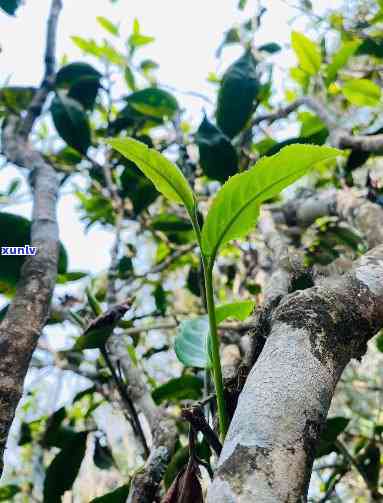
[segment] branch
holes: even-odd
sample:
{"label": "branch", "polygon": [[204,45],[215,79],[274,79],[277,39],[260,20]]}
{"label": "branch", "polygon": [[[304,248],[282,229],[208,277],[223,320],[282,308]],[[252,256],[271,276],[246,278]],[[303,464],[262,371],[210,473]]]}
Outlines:
{"label": "branch", "polygon": [[302,106],[305,106],[313,111],[324,123],[330,131],[330,142],[334,147],[342,149],[350,148],[372,153],[378,153],[383,150],[383,134],[371,135],[353,135],[344,129],[339,127],[337,119],[334,114],[328,111],[328,106],[322,103],[313,97],[306,96],[300,98],[284,108],[281,108],[275,112],[269,114],[265,114],[257,117],[253,120],[252,125],[255,126],[265,121],[271,123],[279,119],[286,118],[290,114]]}
{"label": "branch", "polygon": [[368,340],[374,336],[383,325],[383,245],[379,245],[359,260],[350,273],[336,282],[295,292],[285,298],[274,312],[271,324],[271,331],[261,355],[251,372],[239,400],[221,455],[213,484],[209,492],[208,501],[256,501],[260,503],[306,501],[308,487],[315,452],[336,385],[345,367],[352,358],[360,359],[366,350]]}
{"label": "branch", "polygon": [[[2,133],[3,151],[8,161],[30,170],[33,175],[33,209],[31,235],[31,242],[38,250],[36,255],[25,260],[14,298],[0,327],[0,473],[3,468],[3,454],[9,431],[18,403],[21,397],[24,380],[31,358],[39,337],[48,317],[51,298],[56,281],[58,258],[58,229],[56,217],[56,204],[58,189],[58,180],[54,169],[45,160],[42,155],[31,147],[27,138],[37,116],[36,104],[43,105],[48,92],[44,79],[42,87],[37,92],[24,122],[20,125],[18,117],[12,115],[7,118]],[[48,26],[46,68],[45,77],[53,77],[55,65],[54,52],[58,16],[61,8],[61,0],[52,0]],[[40,101],[37,103],[37,95]]]}

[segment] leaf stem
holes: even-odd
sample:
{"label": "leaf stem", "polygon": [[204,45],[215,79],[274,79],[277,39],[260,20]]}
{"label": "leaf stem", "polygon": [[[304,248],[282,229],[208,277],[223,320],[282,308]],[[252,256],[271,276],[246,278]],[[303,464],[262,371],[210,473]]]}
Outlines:
{"label": "leaf stem", "polygon": [[209,322],[209,334],[211,345],[212,369],[212,373],[216,392],[220,435],[221,440],[223,443],[228,427],[228,419],[224,396],[224,391],[222,374],[219,350],[219,342],[217,328],[215,309],[212,272],[213,272],[213,263],[204,258],[203,261],[204,275],[206,294],[207,306]]}

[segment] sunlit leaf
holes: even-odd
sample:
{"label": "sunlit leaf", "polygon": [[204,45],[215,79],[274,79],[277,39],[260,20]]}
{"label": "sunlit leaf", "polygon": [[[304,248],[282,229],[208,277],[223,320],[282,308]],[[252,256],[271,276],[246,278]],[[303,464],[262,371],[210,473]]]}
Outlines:
{"label": "sunlit leaf", "polygon": [[339,151],[332,148],[307,145],[293,145],[283,148],[277,155],[270,157],[264,157],[257,162],[255,166],[246,172],[236,175],[229,179],[215,197],[205,221],[202,231],[202,248],[204,253],[214,259],[220,247],[232,240],[244,236],[255,226],[259,213],[260,204],[264,201],[277,195],[286,187],[305,175],[314,164],[339,156]]}
{"label": "sunlit leaf", "polygon": [[342,91],[345,97],[353,104],[357,106],[377,106],[381,99],[381,90],[379,86],[370,80],[366,79],[354,79],[346,82],[343,86]]}
{"label": "sunlit leaf", "polygon": [[320,68],[322,60],[319,46],[311,40],[301,33],[293,31],[291,37],[292,47],[298,59],[300,67],[306,72],[311,75],[317,74]]}
{"label": "sunlit leaf", "polygon": [[243,321],[250,316],[255,306],[255,302],[250,300],[243,301],[239,301],[231,303],[220,305],[216,307],[216,319],[217,325],[223,321],[228,318],[233,318],[239,321]]}

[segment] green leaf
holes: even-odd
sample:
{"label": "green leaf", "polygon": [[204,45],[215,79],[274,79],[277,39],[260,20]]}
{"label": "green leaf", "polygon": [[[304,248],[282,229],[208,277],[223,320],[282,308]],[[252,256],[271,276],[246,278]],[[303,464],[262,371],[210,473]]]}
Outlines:
{"label": "green leaf", "polygon": [[59,274],[57,280],[57,284],[63,284],[74,281],[77,281],[87,276],[89,274],[88,273],[77,271],[71,271],[73,272],[68,272],[64,274]]}
{"label": "green leaf", "polygon": [[129,495],[130,483],[118,488],[100,497],[92,499],[90,503],[126,503],[127,499]]}
{"label": "green leaf", "polygon": [[231,65],[224,74],[222,79],[218,97],[217,114],[217,125],[227,136],[231,138],[237,135],[244,127],[252,115],[254,108],[254,103],[260,88],[256,70],[257,62],[249,49],[245,54]]}
{"label": "green leaf", "polygon": [[[31,222],[27,219],[23,217],[9,213],[0,212],[1,247],[18,247],[31,245],[30,237],[31,227]],[[21,269],[26,257],[14,255],[4,255],[0,254],[0,291],[6,291],[7,289],[15,286],[19,280]],[[61,274],[65,274],[67,270],[68,259],[67,254],[62,244],[60,244],[58,271]]]}
{"label": "green leaf", "polygon": [[93,460],[95,465],[100,469],[109,469],[115,464],[112,452],[109,446],[101,444],[100,439],[97,437],[95,440],[95,444],[93,456]]}
{"label": "green leaf", "polygon": [[190,221],[177,215],[173,213],[164,213],[155,216],[151,219],[150,224],[150,228],[166,233],[188,231],[192,230],[192,226]]}
{"label": "green leaf", "polygon": [[9,86],[11,87],[4,87],[0,89],[0,110],[3,109],[18,113],[22,111],[27,109],[31,102],[36,90],[34,87]]}
{"label": "green leaf", "polygon": [[58,133],[65,142],[70,146],[76,149],[85,155],[91,143],[91,135],[89,121],[82,106],[75,100],[67,96],[63,92],[59,92],[53,100],[51,106],[51,111],[54,124]]}
{"label": "green leaf", "polygon": [[58,72],[56,76],[55,85],[58,88],[68,89],[74,84],[81,79],[87,77],[91,77],[95,79],[100,80],[102,76],[95,68],[90,65],[86,63],[80,62],[74,62],[69,64],[62,67]]}
{"label": "green leaf", "polygon": [[0,0],[0,8],[4,10],[7,14],[11,15],[15,15],[15,13],[17,9],[21,4],[21,0]]}
{"label": "green leaf", "polygon": [[345,430],[349,422],[349,419],[342,417],[334,417],[327,419],[326,424],[324,430],[321,435],[320,443],[317,449],[315,456],[317,458],[326,455],[330,453],[336,449],[334,443],[339,435]]}
{"label": "green leaf", "polygon": [[327,66],[326,71],[326,82],[327,86],[336,79],[338,71],[346,65],[350,57],[355,54],[361,43],[360,39],[355,41],[344,42],[341,47],[332,57],[331,63]]}
{"label": "green leaf", "polygon": [[366,55],[373,56],[380,59],[383,58],[383,38],[365,38],[362,43],[359,47],[356,53],[358,55]]}
{"label": "green leaf", "polygon": [[311,75],[316,75],[320,68],[322,60],[321,55],[320,49],[318,45],[301,33],[294,31],[293,30],[291,38],[292,47],[298,59],[300,67],[306,72]]}
{"label": "green leaf", "polygon": [[211,179],[216,179],[222,182],[226,181],[228,178],[238,172],[238,157],[235,149],[227,136],[222,133],[219,128],[212,124],[205,116],[197,132],[195,138],[199,148],[200,162],[203,173]]}
{"label": "green leaf", "polygon": [[13,497],[17,494],[21,492],[21,488],[19,486],[12,484],[11,484],[0,487],[0,501],[7,501],[5,502],[13,501]]}
{"label": "green leaf", "polygon": [[360,467],[369,483],[370,489],[372,488],[377,489],[379,482],[381,464],[380,461],[381,456],[379,447],[373,439],[359,456],[357,460]]}
{"label": "green leaf", "polygon": [[381,90],[379,86],[370,80],[366,79],[354,79],[346,82],[343,86],[342,91],[345,97],[353,104],[357,106],[377,106],[381,99]]}
{"label": "green leaf", "polygon": [[133,32],[131,36],[129,37],[128,42],[129,47],[130,46],[131,50],[134,50],[138,48],[151,43],[155,40],[154,37],[148,36],[143,35],[140,31],[140,27],[139,23],[137,19],[135,19],[133,23]]}
{"label": "green leaf", "polygon": [[198,317],[191,320],[186,320],[180,323],[177,335],[175,339],[175,344],[174,348],[178,359],[187,367],[206,368],[210,368],[211,366],[210,359],[208,353],[208,346],[209,324],[208,320],[206,316]]}
{"label": "green leaf", "polygon": [[157,199],[159,193],[156,189],[151,181],[140,171],[137,168],[133,163],[129,161],[131,165],[127,166],[122,173],[120,179],[123,191],[123,197],[129,197],[132,203],[135,215],[138,215]]}
{"label": "green leaf", "polygon": [[172,118],[179,108],[177,100],[169,93],[158,88],[153,87],[151,88],[147,88],[133,93],[126,98],[126,100],[133,109],[147,116],[161,119],[166,118]]}
{"label": "green leaf", "polygon": [[100,316],[103,312],[102,308],[100,304],[89,288],[86,288],[86,294],[89,305],[91,308],[95,316]]}
{"label": "green leaf", "polygon": [[146,145],[131,138],[117,138],[108,140],[110,145],[124,156],[134,162],[137,166],[153,183],[159,192],[166,196],[169,200],[184,204],[192,220],[195,219],[196,200],[192,190],[184,176],[178,167],[161,154],[153,149],[148,148]]}
{"label": "green leaf", "polygon": [[80,79],[73,84],[68,93],[68,97],[73,99],[80,103],[84,108],[86,110],[92,110],[94,107],[98,92],[100,88],[100,80],[96,77],[91,76],[87,76]]}
{"label": "green leaf", "polygon": [[102,16],[98,16],[96,19],[100,26],[106,30],[106,31],[115,36],[119,36],[119,27],[114,24],[106,18]]}
{"label": "green leaf", "polygon": [[186,375],[176,378],[170,380],[164,384],[154,389],[152,393],[152,397],[156,404],[159,404],[165,401],[188,400],[198,400],[202,395],[203,383],[199,377],[189,375]]}
{"label": "green leaf", "polygon": [[264,44],[258,47],[258,51],[262,51],[266,52],[270,54],[274,54],[280,51],[281,51],[282,47],[277,43],[273,42],[265,44]]}
{"label": "green leaf", "polygon": [[220,305],[216,307],[216,319],[217,325],[223,321],[228,318],[235,318],[236,320],[243,321],[250,316],[253,311],[255,306],[255,302],[250,300],[243,301],[239,301],[231,303]]}
{"label": "green leaf", "polygon": [[49,466],[47,470],[44,484],[43,499],[44,503],[61,503],[63,494],[68,490],[70,490],[77,476],[85,454],[87,436],[88,432],[79,432],[71,442],[67,443],[65,447],[58,453]]}
{"label": "green leaf", "polygon": [[162,315],[160,316],[165,316],[168,303],[167,300],[167,293],[163,287],[161,283],[157,283],[153,293],[154,298],[157,311]]}
{"label": "green leaf", "polygon": [[308,145],[292,145],[282,149],[279,153],[271,157],[263,157],[251,169],[246,172],[238,174],[229,179],[215,197],[205,221],[202,231],[202,249],[204,254],[211,257],[213,261],[220,247],[232,240],[244,236],[255,226],[259,213],[260,204],[264,201],[276,196],[285,188],[306,174],[314,164],[336,157],[340,152],[334,148]]}

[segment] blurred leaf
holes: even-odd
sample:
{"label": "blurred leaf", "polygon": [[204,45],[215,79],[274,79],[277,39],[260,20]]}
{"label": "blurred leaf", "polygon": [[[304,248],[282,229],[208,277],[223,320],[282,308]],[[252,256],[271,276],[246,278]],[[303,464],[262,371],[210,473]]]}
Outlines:
{"label": "blurred leaf", "polygon": [[4,10],[7,14],[11,15],[15,15],[15,13],[17,9],[21,4],[21,0],[0,0],[0,8]]}
{"label": "blurred leaf", "polygon": [[[30,239],[31,223],[28,219],[10,213],[0,212],[1,247],[18,247],[31,245]],[[15,286],[19,280],[21,268],[26,258],[25,256],[9,255],[4,255],[0,254],[0,292],[4,288]],[[67,270],[67,265],[68,261],[66,252],[62,244],[60,244],[58,271],[61,274],[65,274]]]}
{"label": "blurred leaf", "polygon": [[13,497],[17,494],[21,492],[21,488],[18,486],[13,484],[10,484],[0,487],[0,501],[7,501],[5,502],[13,501]]}
{"label": "blurred leaf", "polygon": [[200,162],[203,173],[211,179],[216,179],[222,182],[226,181],[228,178],[238,172],[238,157],[235,149],[232,145],[228,137],[221,132],[218,127],[209,122],[206,116],[205,116],[199,127],[195,137],[196,142],[199,148]]}
{"label": "blurred leaf", "polygon": [[147,36],[143,35],[140,31],[140,27],[139,23],[137,19],[135,19],[133,23],[133,32],[131,36],[129,37],[128,42],[129,47],[130,46],[131,50],[134,50],[138,48],[151,43],[155,40],[154,37]]}
{"label": "blurred leaf", "polygon": [[100,497],[92,499],[90,503],[126,503],[129,493],[130,487],[130,483],[118,488]]}
{"label": "blurred leaf", "polygon": [[100,469],[110,469],[114,464],[114,460],[110,446],[101,444],[100,440],[97,436],[95,439],[95,444],[93,456],[93,460],[95,465]]}
{"label": "blurred leaf", "polygon": [[199,267],[192,266],[189,271],[187,278],[187,288],[196,296],[200,297],[201,295],[201,272]]}
{"label": "blurred leaf", "polygon": [[178,329],[177,335],[175,339],[175,344],[174,348],[178,359],[187,367],[206,368],[210,368],[211,364],[208,354],[208,347],[209,323],[206,315],[189,320],[182,321]]}
{"label": "blurred leaf", "polygon": [[71,271],[73,272],[68,272],[64,274],[59,274],[57,278],[57,284],[63,284],[74,281],[77,281],[87,276],[89,274],[88,273],[77,271]]}
{"label": "blurred leaf", "polygon": [[79,102],[83,106],[85,110],[90,110],[94,108],[95,103],[100,86],[100,82],[97,77],[87,76],[89,77],[84,77],[75,82],[68,92],[68,97],[73,99]]}
{"label": "blurred leaf", "polygon": [[33,87],[10,86],[8,87],[4,87],[0,89],[0,110],[2,109],[16,113],[18,113],[28,108],[37,89]]}
{"label": "blurred leaf", "polygon": [[131,165],[126,167],[122,173],[120,179],[123,190],[123,197],[129,197],[132,203],[135,215],[138,215],[157,199],[159,193],[151,181],[141,172],[137,168],[133,162]]}
{"label": "blurred leaf", "polygon": [[380,470],[381,466],[380,459],[380,448],[373,439],[358,457],[357,460],[361,470],[368,481],[370,490],[372,489],[377,490],[379,483]]}
{"label": "blurred leaf", "polygon": [[270,54],[274,54],[282,50],[282,48],[279,44],[275,42],[271,42],[271,43],[264,44],[258,47],[257,50],[260,51],[266,52]]}
{"label": "blurred leaf", "polygon": [[55,85],[58,88],[68,89],[74,85],[75,83],[84,78],[92,78],[100,81],[102,75],[93,67],[87,63],[79,62],[74,62],[69,64],[62,67],[58,72],[56,76]]}
{"label": "blurred leaf", "polygon": [[349,422],[349,419],[342,417],[334,417],[327,419],[325,427],[321,435],[320,442],[315,455],[316,458],[326,455],[337,449],[334,444],[334,443],[339,435],[345,430]]}
{"label": "blurred leaf", "polygon": [[74,482],[77,476],[85,454],[87,437],[88,432],[79,432],[71,441],[67,443],[63,449],[57,454],[47,469],[44,484],[44,503],[61,503],[63,494],[72,488]]}
{"label": "blurred leaf", "polygon": [[161,283],[157,283],[157,284],[154,290],[153,294],[155,301],[156,308],[162,316],[165,316],[167,308],[168,303],[167,300],[167,294],[163,287]]}
{"label": "blurred leaf", "polygon": [[67,96],[63,92],[59,92],[52,102],[51,107],[52,118],[57,131],[63,140],[70,146],[76,149],[85,155],[91,143],[91,135],[89,121],[82,106],[75,100]]}
{"label": "blurred leaf", "polygon": [[130,276],[133,271],[133,263],[131,258],[127,256],[124,256],[119,260],[118,265],[118,274],[120,278],[126,278]]}
{"label": "blurred leaf", "polygon": [[227,136],[231,138],[237,135],[244,127],[250,118],[254,110],[254,102],[257,96],[259,90],[260,84],[258,80],[256,70],[257,62],[249,49],[245,54],[231,65],[223,75],[218,97],[217,114],[217,125]]}
{"label": "blurred leaf", "polygon": [[373,107],[378,105],[380,101],[381,97],[381,90],[379,86],[373,82],[367,79],[353,79],[346,82],[343,86],[342,91],[345,97],[353,104],[357,106],[371,106]]}
{"label": "blurred leaf", "polygon": [[156,388],[152,392],[152,396],[156,404],[159,404],[165,401],[190,400],[197,400],[202,397],[203,382],[197,376],[185,375],[178,378],[171,379],[164,384]]}
{"label": "blurred leaf", "polygon": [[106,31],[115,36],[119,36],[119,27],[114,24],[106,18],[102,16],[98,16],[96,19],[100,26],[106,30]]}
{"label": "blurred leaf", "polygon": [[223,321],[228,318],[233,318],[240,321],[243,321],[247,319],[253,311],[255,306],[255,302],[250,300],[243,301],[239,301],[216,306],[216,319],[217,325]]}
{"label": "blurred leaf", "polygon": [[285,188],[306,174],[312,166],[319,162],[334,158],[340,154],[338,150],[327,147],[321,147],[309,145],[292,145],[285,148],[274,156],[261,158],[251,169],[246,172],[236,175],[229,179],[215,197],[206,218],[202,231],[202,246],[203,252],[214,260],[219,249],[230,241],[244,236],[255,226],[259,213],[260,204],[264,201],[276,196]]}
{"label": "blurred leaf", "polygon": [[173,213],[163,213],[152,218],[150,222],[150,227],[156,230],[166,233],[185,231],[189,231],[193,229],[190,221],[177,215]]}
{"label": "blurred leaf", "polygon": [[203,503],[203,495],[201,485],[199,479],[200,474],[198,466],[194,460],[190,460],[185,469],[182,469],[180,473],[177,476],[172,485],[168,490],[161,502],[162,503]]}
{"label": "blurred leaf", "polygon": [[378,37],[374,38],[366,37],[358,48],[356,52],[357,55],[366,55],[373,56],[377,58],[383,58],[383,39]]}
{"label": "blurred leaf", "polygon": [[179,108],[177,101],[171,94],[158,88],[152,87],[137,91],[129,95],[126,99],[127,103],[135,110],[147,116],[161,119],[166,118],[172,118]]}
{"label": "blurred leaf", "polygon": [[346,65],[350,57],[354,55],[357,50],[360,46],[361,42],[360,39],[355,41],[344,42],[340,48],[332,57],[331,63],[327,66],[326,71],[326,84],[327,86],[336,79],[338,71]]}
{"label": "blurred leaf", "polygon": [[319,46],[311,40],[301,33],[293,31],[291,37],[292,47],[298,59],[301,69],[308,73],[310,75],[316,75],[320,68],[322,60]]}

